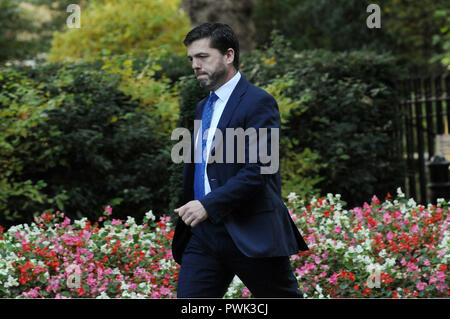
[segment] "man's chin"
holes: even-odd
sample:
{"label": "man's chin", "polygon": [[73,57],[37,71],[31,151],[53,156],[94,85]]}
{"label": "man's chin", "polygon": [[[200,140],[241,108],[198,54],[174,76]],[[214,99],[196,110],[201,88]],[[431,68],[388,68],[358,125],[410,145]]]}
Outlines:
{"label": "man's chin", "polygon": [[198,82],[199,81],[200,86],[206,89],[211,90],[212,86],[212,83],[208,80],[204,79],[206,80],[200,80],[199,78]]}

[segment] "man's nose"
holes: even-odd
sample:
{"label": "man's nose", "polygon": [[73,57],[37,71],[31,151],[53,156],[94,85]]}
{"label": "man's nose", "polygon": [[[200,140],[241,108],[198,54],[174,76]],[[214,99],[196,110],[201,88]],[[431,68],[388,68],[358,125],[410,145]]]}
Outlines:
{"label": "man's nose", "polygon": [[197,60],[193,59],[192,62],[192,67],[195,71],[195,69],[200,69],[200,65]]}

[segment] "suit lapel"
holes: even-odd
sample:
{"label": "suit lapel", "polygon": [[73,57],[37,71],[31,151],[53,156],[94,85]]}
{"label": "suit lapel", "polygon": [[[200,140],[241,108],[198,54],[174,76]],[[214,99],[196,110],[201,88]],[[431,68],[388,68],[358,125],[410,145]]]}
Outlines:
{"label": "suit lapel", "polygon": [[244,76],[241,73],[241,78],[233,91],[225,107],[217,126],[217,128],[221,130],[222,134],[225,134],[225,129],[230,121],[234,112],[238,106],[241,100],[243,94],[247,91],[248,83]]}

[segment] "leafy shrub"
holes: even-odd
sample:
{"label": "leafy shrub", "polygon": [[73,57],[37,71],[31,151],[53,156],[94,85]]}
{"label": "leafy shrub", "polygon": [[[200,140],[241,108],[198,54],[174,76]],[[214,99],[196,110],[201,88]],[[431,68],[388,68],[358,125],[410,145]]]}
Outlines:
{"label": "leafy shrub", "polygon": [[116,74],[120,76],[121,80],[118,88],[126,94],[131,96],[135,100],[139,102],[139,110],[147,113],[150,117],[153,124],[158,131],[168,136],[175,127],[178,117],[178,87],[172,83],[172,81],[163,74],[158,80],[155,74],[163,68],[155,62],[159,57],[159,60],[162,56],[159,51],[157,56],[150,56],[145,63],[139,66],[139,68],[134,67],[135,58],[131,56],[117,56],[105,59],[102,69],[109,74]]}
{"label": "leafy shrub", "polygon": [[300,154],[307,149],[320,156],[317,163],[320,167],[319,175],[323,179],[315,185],[324,193],[338,193],[348,199],[349,204],[357,205],[373,193],[379,195],[392,190],[403,182],[403,161],[398,151],[398,141],[393,139],[394,134],[399,127],[401,115],[396,106],[399,102],[395,86],[395,80],[398,73],[394,58],[387,54],[379,55],[369,51],[333,52],[318,50],[295,52],[283,38],[274,33],[272,45],[268,45],[265,50],[256,50],[243,59],[242,70],[251,81],[268,87],[283,77],[293,78],[291,84],[283,88],[283,95],[294,101],[300,101],[299,106],[290,108],[289,115],[285,118],[284,135],[293,141],[298,140],[293,149],[295,153]]}
{"label": "leafy shrub", "polygon": [[[46,120],[34,123],[33,134],[22,136],[10,135],[17,148],[10,148],[11,156],[21,161],[20,173],[9,173],[8,178],[17,182],[23,182],[30,180],[41,187],[39,191],[54,201],[59,199],[59,209],[65,211],[68,216],[95,218],[95,208],[102,207],[107,202],[116,207],[115,211],[119,216],[132,215],[140,219],[149,206],[153,207],[158,215],[167,209],[167,202],[170,195],[160,188],[168,179],[167,163],[171,158],[162,151],[167,144],[166,135],[158,131],[154,125],[150,114],[140,110],[140,104],[119,89],[121,78],[115,74],[105,74],[98,64],[69,65],[64,67],[52,65],[28,71],[30,86],[27,90],[22,90],[10,99],[14,101],[4,112],[11,112],[11,107],[18,105],[25,107],[22,101],[35,95],[46,97],[36,103],[41,107],[28,111],[35,116]],[[35,211],[54,211],[55,206],[47,202],[31,207],[20,207],[19,215],[29,221]],[[43,189],[39,181],[44,181],[46,185]]]}
{"label": "leafy shrub", "polygon": [[49,199],[43,190],[47,185],[43,179],[35,178],[27,173],[30,171],[34,174],[36,163],[41,163],[45,165],[51,165],[53,158],[59,154],[59,150],[48,146],[48,138],[58,133],[54,130],[50,130],[47,136],[36,127],[46,120],[44,111],[57,106],[57,99],[48,104],[48,99],[40,84],[33,81],[25,76],[22,71],[11,69],[4,69],[0,75],[0,85],[1,89],[0,98],[0,208],[1,214],[0,221],[5,224],[21,218],[24,211],[39,212],[43,205],[51,205],[56,204],[62,208],[60,200],[66,198],[62,192]]}
{"label": "leafy shrub", "polygon": [[69,29],[63,33],[55,32],[51,50],[48,56],[48,60],[53,62],[60,61],[68,61],[91,60],[96,59],[102,55],[112,55],[129,54],[137,56],[146,55],[149,49],[165,46],[171,53],[184,53],[184,47],[182,41],[189,30],[190,24],[188,17],[179,7],[179,0],[152,0],[144,1],[116,0],[110,1],[96,0],[89,2],[88,7],[81,10],[81,28]]}
{"label": "leafy shrub", "polygon": [[[288,194],[295,191],[305,200],[309,200],[319,195],[320,191],[316,186],[323,178],[319,176],[321,167],[325,167],[327,164],[320,164],[320,154],[313,152],[308,148],[304,149],[301,153],[297,152],[299,141],[293,137],[289,137],[284,134],[289,116],[293,110],[300,112],[308,110],[305,102],[309,99],[306,95],[302,100],[292,99],[289,96],[289,88],[295,83],[291,73],[287,73],[282,76],[278,76],[268,85],[261,87],[276,99],[280,113],[281,121],[280,152],[280,171],[282,183],[282,196],[286,198]],[[265,58],[264,63],[270,65],[274,59],[266,60]]]}

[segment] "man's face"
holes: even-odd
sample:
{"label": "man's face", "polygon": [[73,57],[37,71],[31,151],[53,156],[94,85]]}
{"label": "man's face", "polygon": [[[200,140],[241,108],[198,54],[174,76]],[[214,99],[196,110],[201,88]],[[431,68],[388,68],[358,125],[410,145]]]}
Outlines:
{"label": "man's face", "polygon": [[217,49],[210,47],[210,38],[203,38],[193,42],[187,47],[189,60],[192,62],[192,67],[197,78],[201,86],[211,91],[215,90],[225,83],[228,75],[227,61],[228,57],[224,55]]}

